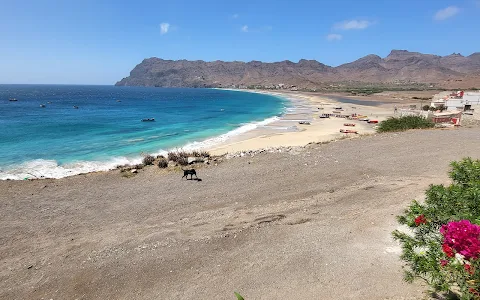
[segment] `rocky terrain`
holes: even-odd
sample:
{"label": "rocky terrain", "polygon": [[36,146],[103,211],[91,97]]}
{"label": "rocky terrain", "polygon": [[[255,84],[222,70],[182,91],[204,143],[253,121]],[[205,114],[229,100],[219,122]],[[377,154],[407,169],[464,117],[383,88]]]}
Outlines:
{"label": "rocky terrain", "polygon": [[[118,86],[190,87],[223,87],[250,88],[254,87],[269,88],[287,88],[312,89],[330,86],[334,83],[342,83],[347,86],[357,83],[407,84],[420,83],[441,87],[445,85],[459,87],[465,84],[475,84],[480,85],[480,52],[465,56],[456,53],[446,56],[440,56],[402,50],[392,50],[390,54],[384,58],[371,54],[354,61],[335,67],[326,65],[314,60],[301,60],[297,63],[286,60],[281,62],[265,63],[259,61],[243,62],[236,61],[232,62],[217,61],[209,62],[180,60],[176,61],[153,58],[146,59],[135,67],[131,72],[129,77],[124,78],[115,84]],[[475,86],[463,86],[469,88]]]}

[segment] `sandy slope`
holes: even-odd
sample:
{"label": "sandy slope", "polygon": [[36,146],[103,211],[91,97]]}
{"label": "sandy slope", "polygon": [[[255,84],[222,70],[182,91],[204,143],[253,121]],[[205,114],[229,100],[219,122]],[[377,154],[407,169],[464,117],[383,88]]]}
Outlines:
{"label": "sandy slope", "polygon": [[57,180],[0,182],[0,299],[234,299],[233,291],[240,291],[247,299],[417,299],[422,297],[423,286],[403,284],[397,246],[391,239],[390,232],[397,227],[394,216],[400,212],[412,198],[421,196],[430,183],[447,182],[448,162],[468,155],[479,158],[480,130],[475,129],[414,131],[400,134],[387,134],[312,146],[290,153],[261,154],[254,157],[237,158],[199,170],[200,182],[181,180],[178,173],[165,174],[153,167],[132,178],[124,178],[116,172],[83,175]]}

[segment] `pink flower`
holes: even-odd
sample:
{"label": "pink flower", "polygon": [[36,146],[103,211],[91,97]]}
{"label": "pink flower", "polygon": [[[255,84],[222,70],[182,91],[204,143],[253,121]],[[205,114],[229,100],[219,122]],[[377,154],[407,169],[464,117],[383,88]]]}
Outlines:
{"label": "pink flower", "polygon": [[457,222],[450,222],[446,225],[443,225],[440,231],[444,238],[442,248],[445,253],[449,258],[454,256],[453,250],[466,258],[464,259],[477,259],[480,255],[480,226],[471,223],[467,220],[462,220]]}
{"label": "pink flower", "polygon": [[440,263],[442,267],[444,267],[450,262],[447,260],[440,260]]}

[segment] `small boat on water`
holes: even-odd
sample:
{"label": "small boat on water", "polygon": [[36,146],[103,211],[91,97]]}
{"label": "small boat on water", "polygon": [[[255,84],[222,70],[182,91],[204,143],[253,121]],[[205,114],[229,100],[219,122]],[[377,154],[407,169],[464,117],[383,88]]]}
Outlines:
{"label": "small boat on water", "polygon": [[116,102],[121,102],[121,100],[116,100]]}
{"label": "small boat on water", "polygon": [[18,101],[16,98],[9,98],[9,101],[13,102]]}
{"label": "small boat on water", "polygon": [[74,109],[78,109],[80,107],[76,106],[73,106]]}
{"label": "small boat on water", "polygon": [[51,104],[53,102],[49,101],[48,100],[47,104]]}
{"label": "small boat on water", "polygon": [[47,106],[44,104],[40,104],[41,109],[42,108],[45,108]]}
{"label": "small boat on water", "polygon": [[146,118],[141,120],[143,122],[153,122],[156,120],[153,118]]}

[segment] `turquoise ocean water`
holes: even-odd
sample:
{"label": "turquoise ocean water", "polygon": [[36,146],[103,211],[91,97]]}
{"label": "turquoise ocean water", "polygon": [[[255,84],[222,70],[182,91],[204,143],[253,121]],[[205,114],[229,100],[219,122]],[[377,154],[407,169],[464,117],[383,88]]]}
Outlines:
{"label": "turquoise ocean water", "polygon": [[[0,179],[22,179],[28,177],[45,177],[58,178],[86,172],[111,169],[120,164],[140,162],[141,153],[160,153],[177,148],[191,149],[214,145],[229,138],[273,121],[284,112],[290,103],[285,99],[263,94],[211,89],[172,89],[133,87],[44,85],[0,85]],[[155,122],[140,122],[144,118],[155,118]],[[8,101],[14,97],[18,101]]]}

